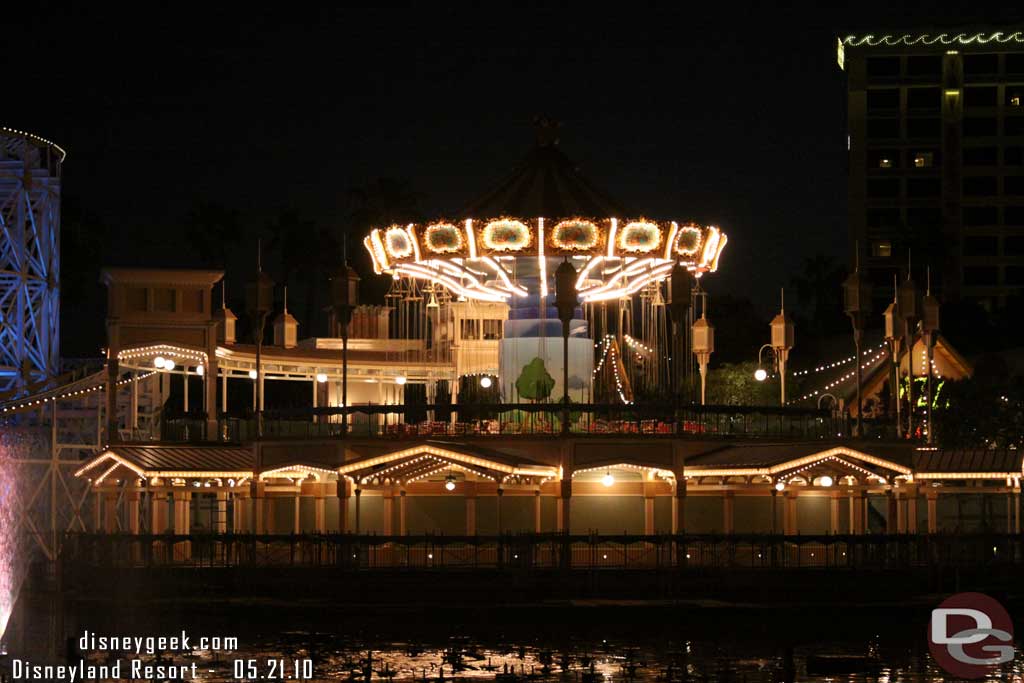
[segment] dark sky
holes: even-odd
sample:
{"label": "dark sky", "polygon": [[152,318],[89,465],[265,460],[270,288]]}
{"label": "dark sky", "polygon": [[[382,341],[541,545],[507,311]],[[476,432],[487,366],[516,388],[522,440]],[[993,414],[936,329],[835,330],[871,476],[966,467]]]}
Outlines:
{"label": "dark sky", "polygon": [[[717,223],[731,236],[720,272],[707,279],[710,291],[751,297],[766,310],[805,256],[821,251],[842,259],[845,254],[845,82],[835,63],[835,36],[846,29],[935,23],[933,2],[875,9],[860,2],[823,11],[814,5],[753,5],[665,3],[664,9],[632,12],[620,3],[615,13],[587,4],[536,9],[517,4],[450,8],[438,2],[378,9],[323,9],[314,4],[276,3],[267,11],[252,3],[237,11],[167,4],[132,14],[65,9],[39,2],[7,19],[0,50],[6,57],[0,124],[33,131],[65,146],[64,200],[99,220],[109,233],[93,254],[65,249],[65,269],[93,275],[103,263],[189,263],[192,255],[179,230],[191,207],[204,200],[240,209],[253,239],[280,210],[290,208],[324,226],[344,227],[350,189],[382,176],[411,179],[427,214],[452,213],[505,176],[533,143],[531,120],[540,113],[561,120],[561,147],[595,183],[648,216]],[[66,353],[89,353],[101,342],[79,317],[101,318],[88,287],[64,294]],[[942,21],[1005,21],[1005,16],[983,17],[975,3],[969,15],[945,9]],[[255,251],[255,244],[238,247],[238,259]]]}

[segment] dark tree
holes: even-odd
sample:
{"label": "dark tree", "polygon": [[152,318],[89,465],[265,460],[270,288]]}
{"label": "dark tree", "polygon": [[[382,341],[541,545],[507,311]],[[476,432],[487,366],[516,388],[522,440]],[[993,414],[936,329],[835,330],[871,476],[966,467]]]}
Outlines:
{"label": "dark tree", "polygon": [[201,202],[189,213],[185,222],[185,236],[194,249],[198,260],[203,266],[226,269],[230,252],[240,242],[243,231],[239,211],[211,202]]}

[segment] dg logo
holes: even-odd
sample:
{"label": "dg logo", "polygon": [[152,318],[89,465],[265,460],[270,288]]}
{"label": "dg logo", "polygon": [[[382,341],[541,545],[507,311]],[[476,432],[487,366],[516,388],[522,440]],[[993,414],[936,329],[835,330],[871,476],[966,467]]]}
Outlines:
{"label": "dg logo", "polygon": [[936,661],[945,671],[955,676],[968,679],[981,678],[994,672],[994,668],[1012,661],[1015,655],[1012,620],[1003,606],[991,597],[980,593],[960,593],[948,598],[937,608],[932,611],[928,631],[929,650]]}

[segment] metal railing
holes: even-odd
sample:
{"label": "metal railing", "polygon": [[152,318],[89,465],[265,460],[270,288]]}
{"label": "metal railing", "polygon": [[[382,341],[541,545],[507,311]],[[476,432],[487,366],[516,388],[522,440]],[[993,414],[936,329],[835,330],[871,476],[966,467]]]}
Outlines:
{"label": "metal railing", "polygon": [[[328,408],[264,411],[264,437],[273,438],[333,438],[342,436],[399,439],[434,437],[553,435],[562,434],[563,411],[557,403],[542,404],[436,405],[359,405],[346,408]],[[847,434],[845,421],[828,410],[763,406],[738,406],[573,404],[569,413],[568,433],[574,436],[631,435],[709,438],[776,438],[814,440],[839,437]],[[256,438],[255,416],[220,416],[215,441],[246,442]],[[161,437],[171,441],[199,441],[207,439],[202,418],[192,416],[185,418],[165,418]]]}
{"label": "metal railing", "polygon": [[353,571],[417,569],[422,570],[502,569],[528,571],[558,569],[588,570],[637,569],[683,570],[778,569],[902,569],[950,567],[1024,566],[1024,536],[1016,534],[926,535],[828,535],[818,536],[742,535],[572,535],[559,533],[488,536],[310,534],[280,535],[223,534],[149,535],[75,533],[66,536],[61,559],[66,568],[88,572],[97,568],[202,567],[333,567]]}

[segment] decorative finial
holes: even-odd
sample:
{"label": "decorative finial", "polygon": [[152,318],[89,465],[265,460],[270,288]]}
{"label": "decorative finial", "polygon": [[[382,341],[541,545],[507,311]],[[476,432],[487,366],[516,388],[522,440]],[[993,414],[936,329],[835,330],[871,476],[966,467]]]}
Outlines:
{"label": "decorative finial", "polygon": [[222,309],[226,309],[226,277],[221,279],[222,289]]}
{"label": "decorative finial", "polygon": [[261,238],[258,238],[257,261],[257,269],[258,273],[262,272],[262,255]]}
{"label": "decorative finial", "polygon": [[780,288],[781,296],[781,304],[780,309],[783,314],[784,312],[784,288]]}
{"label": "decorative finial", "polygon": [[284,314],[287,315],[287,285],[285,285],[284,288],[284,298],[283,302]]}
{"label": "decorative finial", "polygon": [[546,116],[536,116],[534,120],[536,145],[539,147],[552,147],[557,145],[559,141],[558,134],[559,122]]}

